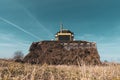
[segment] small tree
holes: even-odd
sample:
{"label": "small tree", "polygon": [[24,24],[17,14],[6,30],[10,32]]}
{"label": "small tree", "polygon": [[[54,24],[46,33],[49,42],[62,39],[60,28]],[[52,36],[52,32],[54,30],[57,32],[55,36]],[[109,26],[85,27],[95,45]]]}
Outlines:
{"label": "small tree", "polygon": [[14,54],[14,55],[13,59],[18,60],[22,60],[24,56],[25,55],[21,52],[23,51],[16,51]]}
{"label": "small tree", "polygon": [[106,60],[104,60],[104,62],[109,62]]}

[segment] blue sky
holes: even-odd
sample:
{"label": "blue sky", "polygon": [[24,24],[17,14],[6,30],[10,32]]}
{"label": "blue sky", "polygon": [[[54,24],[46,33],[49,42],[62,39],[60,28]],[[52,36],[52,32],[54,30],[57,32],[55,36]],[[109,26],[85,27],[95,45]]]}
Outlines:
{"label": "blue sky", "polygon": [[63,23],[65,28],[69,29],[75,33],[75,39],[78,40],[85,40],[95,42],[97,43],[98,50],[102,60],[116,61],[120,62],[120,36],[119,38],[120,30],[120,0],[0,0],[0,58],[8,58],[13,56],[14,52],[19,50],[22,51],[25,55],[28,53],[29,47],[33,41],[34,42],[44,40],[49,40],[54,39],[54,35],[59,29],[60,22],[61,23]]}

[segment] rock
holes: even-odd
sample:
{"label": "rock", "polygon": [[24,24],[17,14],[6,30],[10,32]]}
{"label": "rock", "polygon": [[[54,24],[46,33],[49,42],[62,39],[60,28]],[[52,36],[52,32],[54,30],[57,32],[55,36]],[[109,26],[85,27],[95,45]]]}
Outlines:
{"label": "rock", "polygon": [[32,44],[29,50],[30,52],[25,57],[23,60],[25,62],[33,64],[45,64],[43,63],[54,65],[84,65],[82,64],[89,65],[97,65],[101,64],[100,57],[97,50],[96,43],[92,42],[82,41],[69,41],[65,42],[64,40],[64,42],[56,41],[43,41],[39,42],[35,42],[33,43]]}

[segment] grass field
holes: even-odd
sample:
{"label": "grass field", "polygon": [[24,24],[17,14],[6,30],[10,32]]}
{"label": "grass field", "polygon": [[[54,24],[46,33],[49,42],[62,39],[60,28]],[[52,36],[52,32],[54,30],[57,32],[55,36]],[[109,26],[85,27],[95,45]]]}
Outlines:
{"label": "grass field", "polygon": [[110,64],[107,66],[84,66],[86,65],[80,66],[74,66],[60,65],[54,66],[56,65],[46,65],[48,64],[40,65],[36,65],[26,64],[26,63],[24,64],[18,63],[11,61],[4,60],[0,60],[0,80],[120,80],[120,65],[116,64]]}

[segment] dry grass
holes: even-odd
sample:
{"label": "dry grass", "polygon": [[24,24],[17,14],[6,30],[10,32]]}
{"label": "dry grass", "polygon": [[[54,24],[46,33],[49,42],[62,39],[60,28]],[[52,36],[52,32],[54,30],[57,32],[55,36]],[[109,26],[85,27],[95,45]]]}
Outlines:
{"label": "dry grass", "polygon": [[86,65],[80,66],[74,66],[60,65],[56,65],[58,66],[43,64],[45,65],[34,65],[26,64],[16,63],[12,61],[10,61],[0,60],[0,80],[120,80],[120,65],[115,65],[111,64],[108,66],[84,66]]}

